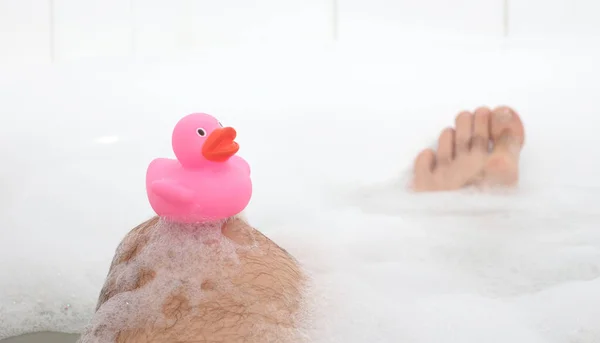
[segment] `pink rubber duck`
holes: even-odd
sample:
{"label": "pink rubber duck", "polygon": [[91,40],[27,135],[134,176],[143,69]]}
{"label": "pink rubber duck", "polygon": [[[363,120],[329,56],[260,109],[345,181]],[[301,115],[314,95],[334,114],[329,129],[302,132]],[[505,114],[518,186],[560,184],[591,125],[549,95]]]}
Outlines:
{"label": "pink rubber duck", "polygon": [[172,146],[177,160],[163,158],[153,159],[148,168],[146,178],[147,193],[151,206],[159,216],[168,220],[181,223],[197,223],[224,219],[240,213],[249,203],[252,192],[252,185],[250,177],[250,168],[247,162],[236,154],[240,146],[235,142],[236,132],[232,127],[223,127],[218,120],[210,115],[202,113],[195,113],[184,117],[175,126],[172,137]]}

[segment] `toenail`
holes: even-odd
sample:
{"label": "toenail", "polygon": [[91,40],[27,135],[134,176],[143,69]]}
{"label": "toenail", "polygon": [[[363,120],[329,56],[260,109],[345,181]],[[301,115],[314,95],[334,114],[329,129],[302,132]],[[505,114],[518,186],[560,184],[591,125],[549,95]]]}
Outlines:
{"label": "toenail", "polygon": [[511,110],[509,109],[503,109],[496,111],[494,114],[495,119],[501,122],[507,122],[511,120],[513,116],[513,114]]}

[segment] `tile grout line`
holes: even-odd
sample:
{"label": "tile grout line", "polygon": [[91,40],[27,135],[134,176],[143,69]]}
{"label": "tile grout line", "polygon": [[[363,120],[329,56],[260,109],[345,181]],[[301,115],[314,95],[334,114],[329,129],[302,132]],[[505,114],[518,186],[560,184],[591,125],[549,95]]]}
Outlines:
{"label": "tile grout line", "polygon": [[135,30],[136,26],[135,17],[135,7],[134,0],[129,0],[129,22],[131,31],[130,40],[130,56],[135,56],[136,54],[136,34]]}
{"label": "tile grout line", "polygon": [[338,1],[339,0],[331,0],[332,2],[332,32],[333,40],[336,41],[338,40],[338,33],[339,27],[338,29],[339,22],[338,24],[339,17],[338,10],[339,12]]}
{"label": "tile grout line", "polygon": [[504,36],[506,39],[509,35],[510,17],[509,19],[510,13],[510,0],[503,0],[503,30]]}
{"label": "tile grout line", "polygon": [[49,36],[49,55],[51,63],[55,63],[55,29],[54,6],[54,0],[48,0],[49,10],[48,16],[49,24],[48,32]]}

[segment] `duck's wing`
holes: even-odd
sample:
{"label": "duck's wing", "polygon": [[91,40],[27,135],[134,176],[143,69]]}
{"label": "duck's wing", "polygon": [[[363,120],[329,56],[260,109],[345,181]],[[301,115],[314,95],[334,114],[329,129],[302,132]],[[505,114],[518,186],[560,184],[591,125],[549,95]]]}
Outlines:
{"label": "duck's wing", "polygon": [[235,166],[244,170],[247,175],[250,175],[251,172],[249,164],[242,158],[236,155],[235,155],[231,157],[230,160]]}
{"label": "duck's wing", "polygon": [[151,191],[162,198],[166,201],[174,205],[186,205],[192,202],[194,192],[181,185],[175,181],[167,179],[163,179],[161,180],[153,181],[151,184]]}

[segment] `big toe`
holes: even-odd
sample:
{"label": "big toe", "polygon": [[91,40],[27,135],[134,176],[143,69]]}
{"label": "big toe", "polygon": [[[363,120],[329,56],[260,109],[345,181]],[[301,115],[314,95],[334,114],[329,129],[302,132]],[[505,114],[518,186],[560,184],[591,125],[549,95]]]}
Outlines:
{"label": "big toe", "polygon": [[520,149],[524,142],[525,136],[523,124],[519,115],[511,107],[502,106],[493,110],[491,118],[490,131],[490,137],[494,143],[495,146],[508,144],[511,145],[515,145]]}
{"label": "big toe", "polygon": [[490,137],[493,142],[493,149],[486,163],[484,170],[484,181],[481,185],[497,186],[501,185],[506,186],[513,186],[517,184],[519,177],[519,167],[518,169],[520,151],[524,142],[524,129],[523,124],[518,114],[512,109],[508,107],[498,107],[492,113],[490,125]]}

